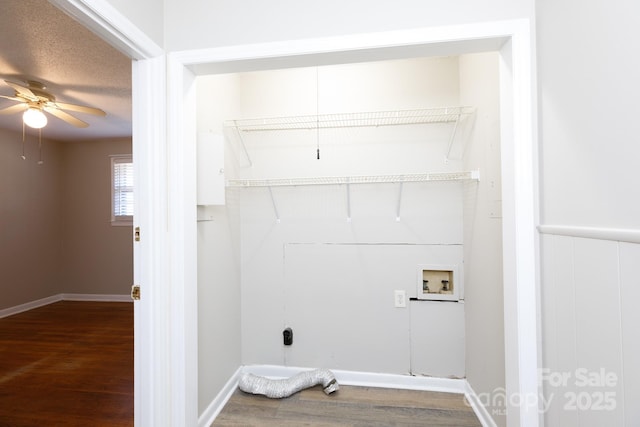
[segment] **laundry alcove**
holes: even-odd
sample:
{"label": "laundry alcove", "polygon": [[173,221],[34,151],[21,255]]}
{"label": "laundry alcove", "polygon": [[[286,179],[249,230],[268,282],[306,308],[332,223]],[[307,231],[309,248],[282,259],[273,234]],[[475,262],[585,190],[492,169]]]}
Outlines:
{"label": "laundry alcove", "polygon": [[[504,384],[504,348],[502,308],[501,208],[498,56],[496,52],[446,57],[422,58],[202,76],[197,77],[198,129],[203,141],[217,141],[225,155],[223,166],[199,158],[199,186],[221,186],[225,197],[198,207],[198,325],[200,361],[215,354],[219,362],[199,364],[199,411],[213,399],[238,365],[274,365],[451,378],[462,378],[480,372]],[[456,266],[458,299],[445,301],[418,299],[419,265]],[[294,331],[293,346],[282,345],[282,330],[290,326]],[[395,307],[394,291],[405,291],[407,307]]]}

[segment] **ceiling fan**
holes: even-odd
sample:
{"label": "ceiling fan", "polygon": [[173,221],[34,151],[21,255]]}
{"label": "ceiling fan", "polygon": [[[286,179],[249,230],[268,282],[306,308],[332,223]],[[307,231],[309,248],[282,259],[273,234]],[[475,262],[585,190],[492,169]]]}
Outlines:
{"label": "ceiling fan", "polygon": [[0,110],[0,114],[10,114],[24,112],[23,119],[25,124],[35,128],[41,128],[45,126],[47,122],[47,118],[43,113],[46,112],[74,126],[84,128],[90,125],[63,110],[102,116],[107,115],[103,110],[91,107],[60,102],[57,101],[54,95],[47,91],[45,85],[40,82],[33,80],[28,80],[23,84],[5,80],[4,81],[7,85],[14,89],[15,93],[14,96],[10,96],[0,95],[0,98],[18,102],[20,103]]}

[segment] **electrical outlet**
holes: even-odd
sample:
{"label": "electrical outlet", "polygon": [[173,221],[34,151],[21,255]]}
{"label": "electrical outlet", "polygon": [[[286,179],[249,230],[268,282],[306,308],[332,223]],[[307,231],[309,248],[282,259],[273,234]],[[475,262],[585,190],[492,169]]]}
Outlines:
{"label": "electrical outlet", "polygon": [[406,306],[406,291],[404,290],[395,290],[394,293],[394,306],[397,308],[405,308]]}

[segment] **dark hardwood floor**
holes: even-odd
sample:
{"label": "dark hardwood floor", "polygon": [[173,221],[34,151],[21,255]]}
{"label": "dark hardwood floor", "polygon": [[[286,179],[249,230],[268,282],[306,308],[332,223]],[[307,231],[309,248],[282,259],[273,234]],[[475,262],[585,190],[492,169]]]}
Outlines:
{"label": "dark hardwood floor", "polygon": [[62,301],[26,312],[0,319],[0,427],[70,426],[95,427],[109,427],[132,426],[134,405],[133,386],[134,379],[133,358],[133,307],[132,303]]}
{"label": "dark hardwood floor", "polygon": [[459,394],[406,390],[345,386],[341,385],[338,391],[328,396],[324,394],[320,386],[307,389],[284,399],[272,399],[262,396],[247,394],[237,389],[214,422],[211,427],[239,426],[272,427],[297,427],[304,426],[325,427],[350,426],[354,427],[421,426],[437,427],[452,426],[482,426],[472,409],[464,403],[463,396]]}

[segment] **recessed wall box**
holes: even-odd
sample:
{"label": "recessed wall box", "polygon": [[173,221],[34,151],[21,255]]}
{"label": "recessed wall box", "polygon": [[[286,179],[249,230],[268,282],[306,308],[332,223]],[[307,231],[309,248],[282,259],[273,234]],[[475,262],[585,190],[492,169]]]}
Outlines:
{"label": "recessed wall box", "polygon": [[461,278],[458,273],[458,265],[419,265],[417,273],[417,300],[433,300],[456,301],[460,300]]}

